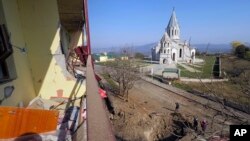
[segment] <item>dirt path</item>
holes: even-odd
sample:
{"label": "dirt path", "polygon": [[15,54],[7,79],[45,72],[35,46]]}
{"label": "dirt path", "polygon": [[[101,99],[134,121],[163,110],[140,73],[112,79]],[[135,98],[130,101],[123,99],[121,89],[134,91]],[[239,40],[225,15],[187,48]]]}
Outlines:
{"label": "dirt path", "polygon": [[180,105],[180,112],[184,111],[188,114],[199,112],[202,112],[202,109],[198,108],[195,108],[195,112],[193,107],[198,105],[196,104],[175,94],[171,92],[161,88],[153,85],[149,83],[142,80],[140,81],[138,81],[135,86],[131,91],[130,97],[128,97],[134,101],[147,101],[146,105],[144,102],[143,106],[148,107],[146,108],[151,109],[151,112],[167,112],[165,113],[173,112],[175,109],[175,104],[177,101]]}
{"label": "dirt path", "polygon": [[187,70],[191,72],[200,72],[200,71],[188,66],[189,65],[187,65],[183,63],[178,63],[179,65],[183,67]]}

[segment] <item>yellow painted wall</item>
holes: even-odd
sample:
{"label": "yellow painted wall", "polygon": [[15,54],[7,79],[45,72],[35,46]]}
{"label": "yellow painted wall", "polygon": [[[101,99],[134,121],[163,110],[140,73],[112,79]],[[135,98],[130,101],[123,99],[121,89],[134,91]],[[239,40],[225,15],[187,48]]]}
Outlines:
{"label": "yellow painted wall", "polygon": [[52,58],[52,53],[50,49],[53,43],[55,44],[59,37],[55,37],[57,32],[59,24],[59,19],[57,11],[57,4],[55,0],[18,0],[19,6],[19,11],[21,18],[22,26],[25,39],[28,49],[28,54],[30,61],[34,83],[36,93],[39,92],[48,69]]}
{"label": "yellow painted wall", "polygon": [[[18,49],[14,48],[13,58],[14,60],[14,67],[11,71],[16,71],[17,78],[13,81],[9,83],[3,84],[0,85],[0,98],[2,98],[4,89],[5,86],[9,86],[14,85],[15,89],[11,97],[6,100],[2,103],[2,105],[13,106],[17,106],[19,102],[23,101],[25,105],[27,105],[29,101],[35,97],[35,93],[32,80],[31,72],[29,67],[29,63],[28,59],[27,54],[21,53]],[[18,12],[18,6],[16,0],[1,0],[0,2],[2,6],[2,8],[0,7],[1,12],[5,13],[3,14],[5,15],[1,15],[2,21],[7,25],[8,31],[11,35],[11,43],[18,46],[23,47],[25,46],[25,41],[22,32],[21,24],[20,20],[20,16]]]}
{"label": "yellow painted wall", "polygon": [[[62,54],[60,44],[60,22],[58,10],[57,5],[57,0],[18,0],[19,6],[19,11],[21,16],[21,20],[23,27],[23,31],[25,39],[28,49],[28,56],[30,61],[30,65],[32,72],[33,80],[36,92],[44,98],[49,98],[57,95],[58,90],[63,90],[63,97],[69,97],[76,82],[76,80],[66,71],[65,58],[64,54]],[[85,85],[82,86],[79,92],[81,92],[78,96],[82,95],[85,91]]]}
{"label": "yellow painted wall", "polygon": [[[72,94],[77,93],[77,96],[81,96],[85,91],[85,82],[74,90],[76,80],[66,71],[65,58],[64,54],[62,54],[60,46],[60,21],[57,6],[57,0],[0,0],[2,2],[5,19],[9,32],[11,32],[11,39],[13,44],[23,47],[26,46],[27,50],[26,54],[21,53],[19,50],[14,48],[14,61],[16,69],[17,77],[14,81],[6,84],[0,84],[0,99],[3,95],[3,87],[10,85],[14,85],[15,89],[12,97],[3,102],[2,105],[16,106],[18,102],[23,101],[25,105],[36,96],[39,95],[44,98],[48,99],[57,95],[59,91],[63,91],[63,97],[68,97]],[[77,43],[81,44],[81,39],[80,37]]]}
{"label": "yellow painted wall", "polygon": [[69,45],[71,49],[72,48],[73,48],[77,46],[81,46],[82,44],[82,32],[80,31],[76,31],[72,32],[72,30],[70,34],[71,40]]}

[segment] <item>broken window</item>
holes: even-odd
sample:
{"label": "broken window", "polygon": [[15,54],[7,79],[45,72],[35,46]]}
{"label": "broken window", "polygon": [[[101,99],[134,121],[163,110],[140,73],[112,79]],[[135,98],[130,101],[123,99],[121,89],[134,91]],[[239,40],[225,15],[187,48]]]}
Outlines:
{"label": "broken window", "polygon": [[14,78],[15,70],[10,66],[14,65],[13,57],[9,57],[11,56],[13,52],[12,47],[10,43],[8,33],[6,28],[4,24],[0,25],[0,83],[3,83],[12,80]]}
{"label": "broken window", "polygon": [[10,43],[9,40],[6,28],[5,29],[5,25],[0,25],[0,61],[3,61],[12,54],[13,51]]}

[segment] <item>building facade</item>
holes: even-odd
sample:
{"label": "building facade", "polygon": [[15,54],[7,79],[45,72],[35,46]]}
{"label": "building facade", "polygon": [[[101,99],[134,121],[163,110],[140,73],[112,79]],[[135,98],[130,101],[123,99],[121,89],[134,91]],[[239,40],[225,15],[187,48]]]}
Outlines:
{"label": "building facade", "polygon": [[[3,42],[11,45],[10,49],[12,50],[8,56],[1,57],[0,62],[0,106],[27,106],[32,99],[38,96],[47,99],[60,96],[68,98],[72,94],[76,95],[80,97],[85,91],[85,80],[82,84],[77,92],[72,88],[76,87],[77,80],[68,72],[66,63],[70,48],[82,45],[82,30],[80,26],[82,19],[82,0],[66,1],[68,0],[0,0],[0,23],[1,31],[7,31],[5,32],[1,32],[0,49],[1,49],[0,56],[3,56],[8,48],[1,43]],[[13,88],[12,96],[4,99],[4,93],[7,88]],[[5,37],[9,37],[10,39],[5,41]]]}
{"label": "building facade", "polygon": [[163,36],[156,46],[152,48],[152,60],[155,61],[159,61],[160,64],[170,64],[180,62],[184,62],[193,63],[195,59],[195,49],[191,47],[189,43],[181,41],[180,36],[180,29],[176,16],[174,9],[173,11],[167,27]]}

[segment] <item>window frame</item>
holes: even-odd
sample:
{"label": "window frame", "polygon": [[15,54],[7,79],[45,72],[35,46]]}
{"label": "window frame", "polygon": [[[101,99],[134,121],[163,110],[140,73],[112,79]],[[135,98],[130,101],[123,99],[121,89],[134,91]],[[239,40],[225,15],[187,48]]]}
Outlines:
{"label": "window frame", "polygon": [[8,82],[16,78],[13,78],[11,77],[9,69],[8,61],[7,61],[9,57],[13,54],[13,49],[11,44],[10,41],[6,26],[3,24],[1,24],[0,27],[0,72],[1,70],[0,84]]}
{"label": "window frame", "polygon": [[7,30],[4,24],[3,24],[1,25],[0,26],[0,39],[2,42],[2,44],[0,44],[0,61],[5,61],[7,57],[8,58],[13,52],[13,51],[9,38]]}

